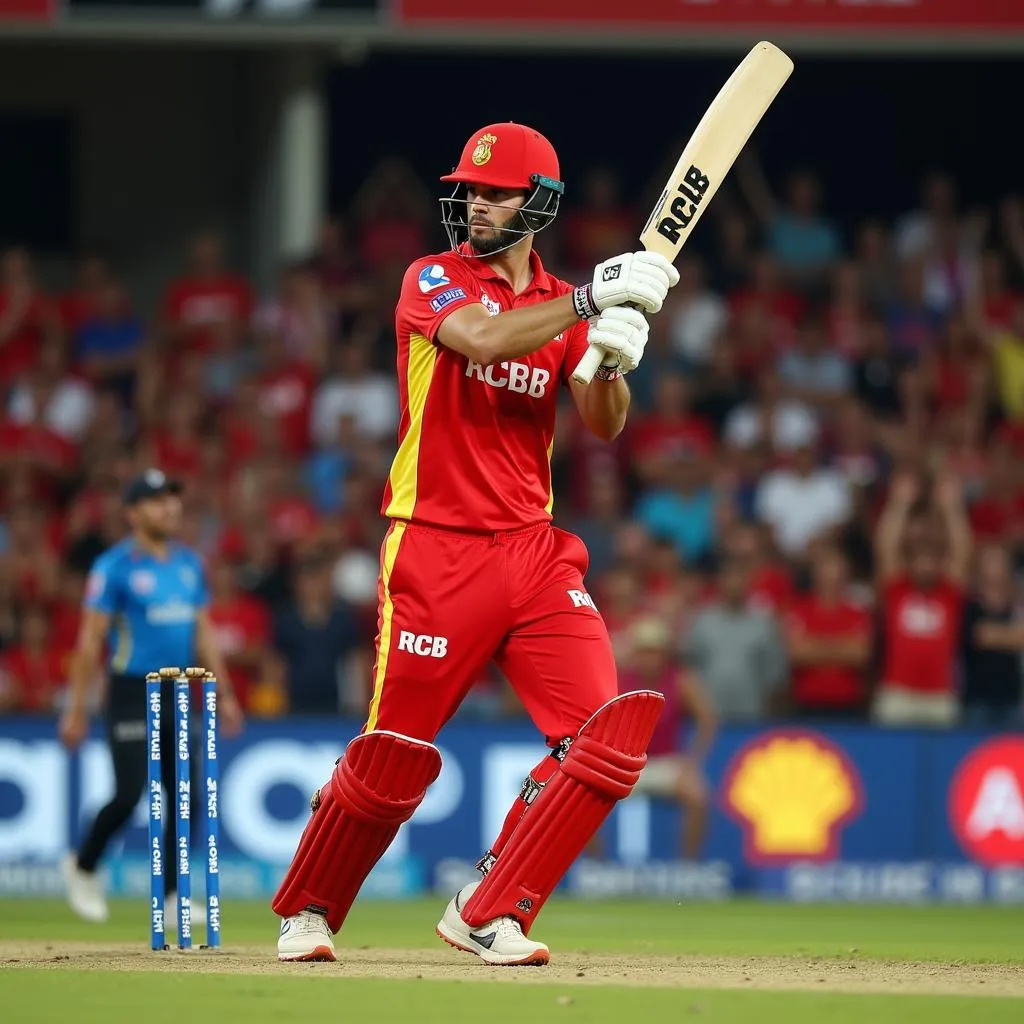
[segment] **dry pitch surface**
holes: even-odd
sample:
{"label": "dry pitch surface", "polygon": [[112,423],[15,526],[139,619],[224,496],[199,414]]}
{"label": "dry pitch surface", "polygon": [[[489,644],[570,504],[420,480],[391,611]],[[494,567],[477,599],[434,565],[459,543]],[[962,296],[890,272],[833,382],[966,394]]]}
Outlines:
{"label": "dry pitch surface", "polygon": [[360,948],[340,950],[337,964],[279,964],[272,945],[231,948],[215,953],[204,951],[153,953],[144,949],[93,942],[0,941],[0,968],[91,971],[174,972],[338,979],[343,978],[462,980],[492,983],[637,986],[643,987],[837,992],[844,993],[902,993],[1024,997],[1024,966],[1005,964],[755,956],[633,956],[569,953],[556,954],[550,966],[540,969],[485,968],[468,955],[445,949]]}
{"label": "dry pitch surface", "polygon": [[181,1024],[183,1011],[201,1009],[208,1018],[258,1024],[414,1021],[418,1024],[453,1024],[493,1017],[587,1024],[631,1024],[696,1017],[719,1024],[865,1024],[1020,1024],[1024,1019],[1024,915],[1019,908],[802,906],[739,901],[725,904],[633,903],[552,903],[535,930],[553,949],[552,963],[543,969],[490,968],[440,943],[432,931],[445,900],[357,904],[340,938],[338,964],[279,964],[275,958],[276,920],[264,903],[227,903],[222,952],[149,952],[145,902],[116,904],[110,923],[97,927],[77,922],[59,902],[0,901],[0,1016],[5,1022],[74,1020],[76,1024]]}

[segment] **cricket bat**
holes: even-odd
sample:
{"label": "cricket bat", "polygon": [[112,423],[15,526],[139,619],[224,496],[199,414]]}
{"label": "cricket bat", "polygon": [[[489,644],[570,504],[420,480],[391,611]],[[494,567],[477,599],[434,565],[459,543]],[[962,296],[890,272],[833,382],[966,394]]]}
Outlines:
{"label": "cricket bat", "polygon": [[[674,260],[735,161],[742,148],[793,70],[793,61],[773,43],[762,41],[756,44],[734,71],[710,105],[687,144],[640,236],[640,243],[644,248]],[[600,348],[592,347],[584,354],[572,376],[580,383],[590,383],[603,358]]]}

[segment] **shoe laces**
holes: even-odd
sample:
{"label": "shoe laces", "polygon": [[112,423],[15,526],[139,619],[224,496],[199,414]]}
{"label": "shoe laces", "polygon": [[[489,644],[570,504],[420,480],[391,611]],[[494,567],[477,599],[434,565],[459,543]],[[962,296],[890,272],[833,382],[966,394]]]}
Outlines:
{"label": "shoe laces", "polygon": [[499,939],[523,939],[524,937],[521,925],[516,918],[509,916],[504,916],[495,920],[492,924],[496,928]]}

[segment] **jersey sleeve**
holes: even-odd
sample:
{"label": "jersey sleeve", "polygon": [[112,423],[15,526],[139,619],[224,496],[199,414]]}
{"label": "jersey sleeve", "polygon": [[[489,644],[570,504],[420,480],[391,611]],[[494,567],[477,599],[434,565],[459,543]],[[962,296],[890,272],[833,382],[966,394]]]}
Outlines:
{"label": "jersey sleeve", "polygon": [[101,559],[93,567],[88,576],[85,593],[84,607],[102,612],[109,615],[115,614],[120,606],[121,582],[116,563],[111,563]]}
{"label": "jersey sleeve", "polygon": [[437,257],[429,257],[412,263],[405,274],[397,310],[400,330],[413,334],[419,334],[434,342],[444,319],[458,309],[480,302],[472,276],[455,258],[439,262]]}
{"label": "jersey sleeve", "polygon": [[564,385],[568,386],[573,373],[589,346],[587,341],[589,326],[588,321],[582,321],[568,329],[565,335],[565,344],[561,372],[561,380]]}

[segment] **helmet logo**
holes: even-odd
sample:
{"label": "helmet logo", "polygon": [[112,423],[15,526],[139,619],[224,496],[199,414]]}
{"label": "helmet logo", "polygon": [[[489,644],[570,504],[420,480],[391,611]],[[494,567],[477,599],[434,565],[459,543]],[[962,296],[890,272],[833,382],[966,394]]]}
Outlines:
{"label": "helmet logo", "polygon": [[471,157],[473,164],[477,166],[482,166],[489,162],[492,156],[491,146],[497,142],[497,137],[491,133],[486,133],[479,139]]}

